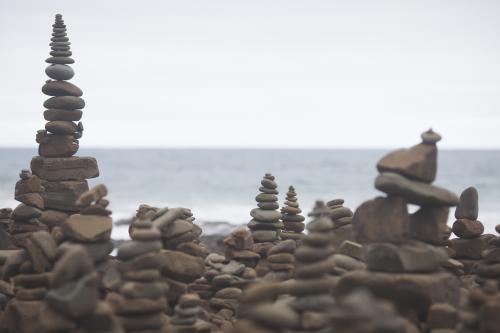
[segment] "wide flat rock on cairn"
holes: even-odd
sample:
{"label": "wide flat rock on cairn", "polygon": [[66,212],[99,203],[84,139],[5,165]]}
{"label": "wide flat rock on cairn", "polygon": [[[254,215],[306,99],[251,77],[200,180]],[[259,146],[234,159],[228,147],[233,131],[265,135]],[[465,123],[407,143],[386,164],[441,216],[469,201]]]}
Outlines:
{"label": "wide flat rock on cairn", "polygon": [[275,181],[275,177],[269,173],[266,173],[261,182],[260,192],[255,198],[258,208],[252,209],[250,213],[252,220],[247,225],[250,230],[251,230],[254,242],[259,243],[272,242],[279,239],[280,231],[283,227],[283,222],[280,220],[282,216],[280,212],[276,210],[279,208],[277,193],[278,195],[277,185]]}
{"label": "wide flat rock on cairn", "polygon": [[140,220],[135,223],[131,236],[131,240],[121,244],[118,248],[117,258],[121,262],[117,265],[121,276],[119,285],[115,287],[119,291],[107,294],[107,300],[111,305],[121,324],[126,332],[133,332],[144,330],[161,333],[167,331],[168,319],[164,312],[167,310],[166,294],[169,286],[161,277],[158,252],[162,249],[161,236],[159,230],[153,228],[150,220]]}
{"label": "wide flat rock on cairn", "polygon": [[282,216],[281,219],[283,223],[283,229],[280,235],[281,239],[285,240],[290,239],[296,240],[300,239],[304,236],[303,231],[305,228],[304,220],[305,220],[304,216],[300,215],[302,211],[299,206],[296,190],[293,186],[289,186],[284,205],[281,209]]}
{"label": "wide flat rock on cairn", "polygon": [[[436,143],[441,137],[430,129],[422,134],[422,143],[407,150],[399,150],[388,154],[379,161],[377,168],[383,173],[378,176],[375,184],[377,189],[387,193],[388,197],[380,197],[364,202],[355,212],[352,221],[356,241],[364,245],[364,257],[368,271],[359,270],[345,274],[339,280],[335,288],[335,295],[340,296],[362,287],[369,289],[376,296],[390,300],[407,319],[425,321],[430,307],[434,303],[442,302],[457,306],[459,298],[459,280],[453,275],[443,271],[442,267],[448,264],[448,255],[443,245],[449,236],[446,227],[449,207],[458,203],[458,197],[453,193],[430,184],[435,178],[437,162],[437,150]],[[407,203],[420,204],[419,210],[412,214],[408,213]]]}
{"label": "wide flat rock on cairn", "polygon": [[[96,160],[91,157],[74,157],[80,147],[78,139],[82,137],[83,127],[82,122],[74,123],[82,118],[82,109],[85,105],[81,89],[68,81],[74,76],[74,70],[68,65],[74,63],[70,49],[70,44],[66,31],[66,27],[61,15],[57,14],[53,28],[50,57],[46,61],[49,65],[45,71],[50,78],[42,88],[42,92],[51,97],[44,102],[45,111],[44,116],[47,121],[45,129],[37,131],[36,140],[39,145],[39,156],[34,157],[31,162],[32,172],[40,178],[45,191],[41,193],[45,201],[45,207],[49,212],[46,218],[49,224],[60,223],[63,218],[59,212],[72,213],[78,211],[75,203],[80,194],[88,190],[88,185],[86,179],[97,177],[99,173]],[[50,210],[56,210],[52,214]]]}

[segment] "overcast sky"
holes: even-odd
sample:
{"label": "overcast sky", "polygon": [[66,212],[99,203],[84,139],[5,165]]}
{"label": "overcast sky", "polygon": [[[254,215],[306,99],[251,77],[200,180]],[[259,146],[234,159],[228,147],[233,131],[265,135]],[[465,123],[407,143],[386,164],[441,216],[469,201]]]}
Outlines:
{"label": "overcast sky", "polygon": [[76,74],[72,82],[82,88],[87,105],[82,120],[86,129],[80,147],[397,147],[419,142],[419,133],[431,126],[443,135],[442,148],[500,148],[500,1],[469,0],[389,1],[244,0],[156,1],[93,0],[79,1],[0,0],[0,110],[0,145],[33,147],[36,130],[44,127],[41,87],[47,78],[44,71],[54,14],[62,13],[68,28]]}

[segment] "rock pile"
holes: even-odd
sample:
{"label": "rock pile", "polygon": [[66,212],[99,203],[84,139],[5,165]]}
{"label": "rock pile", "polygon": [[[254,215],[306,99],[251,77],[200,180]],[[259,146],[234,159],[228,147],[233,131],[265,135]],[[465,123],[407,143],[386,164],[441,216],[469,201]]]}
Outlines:
{"label": "rock pile", "polygon": [[283,224],[280,220],[282,216],[277,210],[279,207],[277,193],[278,195],[277,185],[275,181],[275,177],[269,173],[266,173],[262,180],[259,189],[260,192],[256,197],[257,204],[258,208],[252,209],[250,213],[252,219],[247,226],[251,231],[254,242],[261,243],[272,242],[279,239],[280,231],[283,228]]}
{"label": "rock pile", "polygon": [[175,313],[171,320],[171,326],[170,328],[172,333],[211,333],[211,325],[203,320],[199,319],[198,315],[200,314],[201,309],[199,305],[200,300],[197,294],[185,294],[180,298],[178,303],[175,308]]}
{"label": "rock pile", "polygon": [[116,333],[123,332],[117,322],[109,305],[103,301],[99,301],[98,284],[98,275],[93,269],[92,261],[88,256],[86,250],[79,245],[66,245],[58,248],[58,258],[50,279],[50,289],[46,295],[45,300],[46,306],[42,308],[38,317],[37,332],[107,332]]}
{"label": "rock pile", "polygon": [[74,157],[79,147],[78,139],[82,136],[83,127],[81,123],[74,124],[82,118],[82,109],[85,105],[80,88],[67,81],[74,76],[74,71],[68,64],[75,63],[71,57],[70,44],[66,31],[66,27],[61,15],[57,14],[53,28],[50,57],[46,61],[49,65],[45,71],[50,78],[41,89],[43,93],[52,97],[44,102],[45,111],[44,116],[47,122],[44,129],[37,132],[36,140],[39,144],[39,156],[34,157],[31,162],[32,172],[40,178],[45,191],[41,193],[48,211],[42,218],[42,222],[46,222],[51,228],[53,223],[61,224],[65,217],[65,213],[72,213],[78,211],[75,202],[82,193],[88,190],[87,178],[97,177],[99,173],[96,160],[91,157]]}
{"label": "rock pile", "polygon": [[478,216],[478,191],[473,187],[469,187],[462,192],[459,203],[455,211],[455,216],[456,220],[452,227],[452,231],[458,238],[451,239],[450,247],[452,250],[452,257],[460,261],[463,265],[465,274],[469,275],[474,273],[476,265],[481,258],[483,253],[489,246],[489,242],[495,236],[487,234],[483,235],[484,227],[482,223],[477,220]]}
{"label": "rock pile", "polygon": [[[430,305],[437,302],[449,303],[455,306],[458,304],[458,280],[451,274],[442,272],[441,267],[449,259],[444,249],[431,245],[442,242],[443,228],[446,224],[448,207],[458,204],[458,197],[450,191],[430,184],[435,179],[437,162],[437,150],[436,143],[441,138],[438,134],[430,130],[422,134],[422,143],[407,149],[397,150],[386,155],[378,162],[377,167],[381,174],[376,178],[375,187],[389,195],[364,202],[355,212],[352,222],[356,241],[362,244],[366,244],[365,259],[368,271],[357,270],[343,275],[336,286],[335,294],[340,295],[362,286],[368,288],[375,296],[387,299],[393,302],[404,316],[416,322],[425,320]],[[408,203],[421,206],[418,211],[410,215],[407,207]]]}
{"label": "rock pile", "polygon": [[304,236],[303,231],[305,228],[305,224],[302,222],[305,220],[304,216],[300,215],[302,211],[299,206],[297,198],[297,194],[293,186],[289,186],[284,205],[281,209],[282,216],[281,219],[283,223],[283,229],[280,236],[283,240],[291,239],[296,240],[300,239]]}
{"label": "rock pile", "polygon": [[224,238],[223,242],[226,246],[225,251],[225,260],[234,260],[238,262],[243,264],[248,267],[255,267],[260,259],[260,255],[254,251],[254,243],[252,235],[250,231],[243,227],[238,227],[225,238]]}
{"label": "rock pile", "polygon": [[[470,291],[465,308],[460,314],[460,323],[457,332],[462,333],[487,333],[500,332],[500,316],[498,316],[500,309],[500,293],[498,290],[498,285],[495,281],[489,280],[482,287],[473,289]],[[450,319],[456,319],[456,315]]]}
{"label": "rock pile", "polygon": [[167,308],[167,301],[165,296],[169,286],[162,281],[159,269],[159,252],[162,248],[161,235],[157,229],[152,228],[151,222],[147,220],[142,220],[136,223],[131,235],[132,240],[125,242],[119,246],[117,256],[120,261],[118,268],[121,273],[122,280],[118,293],[108,293],[107,298],[119,320],[126,332],[133,332],[145,330],[149,332],[164,332],[168,323],[167,317],[164,313]]}
{"label": "rock pile", "polygon": [[15,199],[22,202],[13,210],[11,217],[13,221],[10,225],[10,233],[13,244],[19,247],[25,247],[26,245],[27,239],[33,232],[43,230],[47,231],[48,230],[47,226],[41,223],[39,219],[42,213],[40,209],[44,209],[44,202],[40,194],[44,190],[39,178],[27,170],[22,170],[19,176],[21,179],[16,183],[15,190]]}
{"label": "rock pile", "polygon": [[352,220],[353,212],[348,208],[343,206],[345,200],[341,199],[334,199],[326,203],[326,205],[331,211],[329,216],[333,223],[333,234],[332,243],[337,249],[345,240],[353,241],[354,237],[352,224]]}
{"label": "rock pile", "polygon": [[13,246],[10,234],[10,227],[12,223],[11,215],[12,213],[12,209],[10,208],[1,208],[0,211],[0,250],[12,248]]}

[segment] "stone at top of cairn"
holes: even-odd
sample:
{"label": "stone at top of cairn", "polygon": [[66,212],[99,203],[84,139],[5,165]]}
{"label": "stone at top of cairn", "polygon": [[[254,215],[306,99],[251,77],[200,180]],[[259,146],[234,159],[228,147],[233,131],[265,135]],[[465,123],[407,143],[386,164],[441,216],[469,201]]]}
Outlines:
{"label": "stone at top of cairn", "polygon": [[421,136],[422,142],[425,144],[434,144],[438,142],[442,139],[441,135],[433,131],[431,127],[430,129],[422,133]]}
{"label": "stone at top of cairn", "polygon": [[269,173],[266,173],[261,181],[260,193],[256,196],[256,199],[258,208],[252,209],[250,213],[253,219],[247,225],[251,230],[254,241],[258,243],[273,242],[279,238],[279,230],[283,227],[283,223],[280,221],[281,213],[277,210],[279,207],[277,193],[278,195],[277,186],[274,176]]}
{"label": "stone at top of cairn", "polygon": [[81,122],[75,125],[74,121],[80,120],[82,115],[81,109],[85,106],[85,102],[81,97],[83,93],[80,88],[66,81],[74,77],[74,70],[68,64],[75,63],[71,57],[70,44],[66,31],[66,26],[60,14],[57,14],[53,27],[53,31],[50,45],[51,49],[50,53],[51,57],[45,60],[49,65],[45,70],[46,74],[53,80],[48,80],[42,88],[43,93],[52,97],[45,101],[43,106],[48,109],[44,112],[44,116],[47,121],[45,129],[37,131],[36,141],[40,144],[39,151],[39,156],[50,157],[69,157],[74,155],[78,150],[79,146],[78,139],[81,138],[83,131],[83,126]]}
{"label": "stone at top of cairn", "polygon": [[286,195],[286,200],[284,203],[285,206],[281,208],[282,220],[284,225],[284,229],[281,234],[281,239],[292,239],[296,240],[303,237],[303,231],[306,225],[302,222],[305,220],[304,216],[300,215],[302,211],[299,206],[296,190],[293,186],[290,186]]}

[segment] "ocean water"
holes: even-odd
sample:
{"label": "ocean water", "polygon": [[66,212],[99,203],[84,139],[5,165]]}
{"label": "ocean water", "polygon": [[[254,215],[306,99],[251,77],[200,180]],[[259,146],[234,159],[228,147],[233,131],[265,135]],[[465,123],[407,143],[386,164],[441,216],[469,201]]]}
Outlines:
{"label": "ocean water", "polygon": [[[379,158],[385,154],[386,150],[287,150],[189,149],[80,149],[79,156],[95,156],[98,160],[101,176],[89,181],[91,185],[102,182],[108,186],[110,205],[115,221],[133,216],[139,204],[146,203],[151,205],[173,207],[181,206],[191,208],[198,222],[203,223],[204,233],[216,233],[220,225],[212,222],[226,222],[236,225],[250,221],[249,211],[256,205],[254,199],[264,173],[269,172],[275,174],[278,185],[280,204],[284,201],[286,191],[289,185],[294,185],[298,193],[299,202],[304,213],[310,211],[316,199],[329,200],[343,197],[346,206],[354,209],[364,201],[382,194],[372,186],[377,173],[375,166]],[[467,151],[449,150],[439,150],[438,174],[435,183],[459,194],[462,190],[471,185],[476,186],[479,192],[480,210],[479,218],[485,225],[487,231],[492,232],[496,224],[500,224],[500,150],[490,151],[471,150]],[[35,149],[0,149],[0,207],[15,207],[16,203],[13,198],[15,182],[21,169],[28,168],[32,156],[37,154]],[[127,238],[126,227],[116,227],[113,233],[114,238]],[[449,216],[452,224],[453,209]]]}

